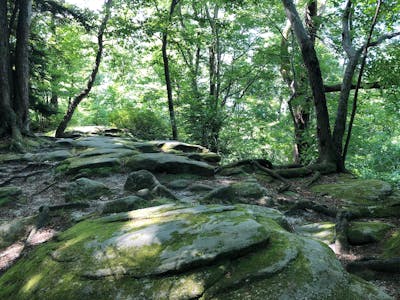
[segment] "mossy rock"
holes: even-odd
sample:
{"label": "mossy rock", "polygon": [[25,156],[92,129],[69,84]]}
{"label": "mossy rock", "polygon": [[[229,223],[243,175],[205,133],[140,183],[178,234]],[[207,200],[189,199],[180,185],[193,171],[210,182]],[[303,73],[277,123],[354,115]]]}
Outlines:
{"label": "mossy rock", "polygon": [[186,153],[205,153],[210,152],[206,148],[199,145],[185,143],[174,141],[153,141],[153,143],[158,143],[157,145],[163,152],[170,153],[177,153],[181,152]]}
{"label": "mossy rock", "polygon": [[383,252],[383,256],[387,258],[400,257],[400,230],[397,230],[393,232],[388,240],[384,242],[383,246],[384,250]]}
{"label": "mossy rock", "polygon": [[239,202],[248,203],[252,201],[258,200],[263,197],[268,196],[269,194],[268,190],[256,182],[252,181],[244,181],[231,184],[227,186],[218,187],[213,190],[204,196],[202,201],[207,203],[212,202],[216,202],[220,201],[224,203],[237,203]]}
{"label": "mossy rock", "polygon": [[160,184],[156,177],[150,172],[146,170],[137,170],[139,171],[132,172],[128,175],[127,179],[124,185],[124,189],[128,191],[136,191],[144,189],[152,189],[158,185]]}
{"label": "mossy rock", "polygon": [[311,237],[313,238],[321,241],[328,245],[333,243],[334,242],[335,234],[335,223],[331,222],[317,222],[319,223],[314,223],[297,226],[295,228],[296,232],[304,236]]}
{"label": "mossy rock", "polygon": [[186,153],[185,155],[190,159],[207,162],[208,163],[216,164],[220,162],[221,160],[221,156],[216,153],[212,152],[206,152],[202,153]]}
{"label": "mossy rock", "polygon": [[114,213],[124,212],[146,207],[145,203],[149,202],[149,201],[139,197],[135,196],[129,196],[127,197],[111,201],[106,203],[103,208],[102,212],[103,214]]}
{"label": "mossy rock", "polygon": [[38,162],[47,161],[62,161],[69,158],[73,157],[73,155],[71,151],[65,150],[58,150],[54,151],[45,152],[33,153],[28,153],[24,155],[24,160],[29,161],[40,161]]}
{"label": "mossy rock", "polygon": [[174,174],[183,174],[187,173],[202,176],[214,176],[214,168],[207,163],[191,160],[186,157],[172,154],[160,153],[144,153],[142,154],[136,155],[130,158],[126,162],[126,167],[128,170],[135,171],[143,169],[153,172],[165,173]]}
{"label": "mossy rock", "polygon": [[355,245],[360,245],[374,242],[378,242],[382,240],[387,232],[394,227],[392,224],[385,223],[377,221],[370,221],[368,222],[352,222],[349,227],[347,232],[349,243]]}
{"label": "mossy rock", "polygon": [[174,205],[165,205],[83,221],[58,236],[57,240],[40,246],[27,256],[19,261],[0,278],[0,299],[192,299],[346,299],[391,299],[373,285],[347,274],[329,247],[317,241],[300,237],[284,230],[270,217],[276,213],[265,208],[261,211],[253,206],[224,206],[216,205],[191,207]]}
{"label": "mossy rock", "polygon": [[109,195],[111,192],[109,188],[105,185],[103,183],[86,178],[79,178],[67,186],[67,190],[65,196],[66,201],[74,202],[75,201],[83,201],[94,200],[104,195]]}
{"label": "mossy rock", "polygon": [[100,170],[104,168],[108,168],[110,170],[116,170],[120,169],[121,165],[120,159],[115,157],[114,154],[105,154],[101,155],[86,157],[76,157],[65,160],[63,162],[60,166],[56,167],[58,172],[66,173],[68,175],[78,174],[82,172],[88,172],[85,170],[93,170],[93,173],[96,173],[96,170]]}
{"label": "mossy rock", "polygon": [[7,186],[5,187],[0,187],[0,207],[14,202],[18,200],[22,193],[22,191],[20,188],[13,186]]}
{"label": "mossy rock", "polygon": [[18,161],[23,161],[24,159],[24,154],[12,153],[0,153],[0,163],[8,163]]}
{"label": "mossy rock", "polygon": [[15,219],[11,221],[0,223],[0,249],[7,247],[15,242],[16,242],[28,234],[30,228],[35,222],[35,217],[24,217],[26,218]]}
{"label": "mossy rock", "polygon": [[335,197],[340,198],[347,201],[352,204],[371,205],[375,205],[381,203],[384,198],[388,196],[392,192],[392,188],[390,184],[386,182],[378,180],[373,180],[351,179],[343,178],[341,182],[329,184],[316,185],[312,187],[312,191],[320,193],[325,193]]}

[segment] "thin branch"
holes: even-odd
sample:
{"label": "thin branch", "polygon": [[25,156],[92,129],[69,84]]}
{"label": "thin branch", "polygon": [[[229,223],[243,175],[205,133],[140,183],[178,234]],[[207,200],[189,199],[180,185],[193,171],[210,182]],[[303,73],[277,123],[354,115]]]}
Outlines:
{"label": "thin branch", "polygon": [[368,43],[368,48],[376,46],[380,44],[384,41],[388,39],[391,39],[395,37],[400,36],[400,32],[394,32],[396,33],[388,34],[384,35],[380,37],[375,41],[371,42],[370,40]]}
{"label": "thin branch", "polygon": [[[337,84],[333,85],[325,85],[324,88],[326,93],[336,92],[340,92],[341,90],[341,84]],[[382,88],[382,87],[379,82],[375,82],[371,83],[368,83],[362,84],[361,83],[360,88],[365,89],[378,89]],[[351,85],[351,89],[355,89],[357,85],[353,84]]]}
{"label": "thin branch", "polygon": [[366,63],[367,56],[368,54],[368,50],[374,29],[377,22],[378,16],[381,8],[382,0],[377,0],[377,5],[376,9],[371,25],[366,45],[363,50],[363,56],[359,73],[356,87],[354,97],[352,111],[349,123],[348,131],[345,144],[343,151],[342,157],[343,161],[345,161],[350,140],[354,121],[356,113],[357,107],[358,94],[361,84],[363,74]]}
{"label": "thin branch", "polygon": [[350,28],[350,22],[351,14],[352,2],[351,0],[347,0],[344,12],[342,18],[342,42],[343,48],[349,57],[352,57],[354,54],[354,50],[351,39]]}

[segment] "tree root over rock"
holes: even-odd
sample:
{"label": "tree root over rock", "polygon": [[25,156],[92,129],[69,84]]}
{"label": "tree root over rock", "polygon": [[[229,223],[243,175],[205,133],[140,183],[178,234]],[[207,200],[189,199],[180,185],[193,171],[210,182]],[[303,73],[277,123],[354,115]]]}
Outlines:
{"label": "tree root over rock", "polygon": [[354,261],[347,264],[346,268],[348,272],[353,273],[361,273],[370,271],[381,272],[395,273],[400,274],[400,257],[396,257],[388,259],[382,259],[370,258]]}

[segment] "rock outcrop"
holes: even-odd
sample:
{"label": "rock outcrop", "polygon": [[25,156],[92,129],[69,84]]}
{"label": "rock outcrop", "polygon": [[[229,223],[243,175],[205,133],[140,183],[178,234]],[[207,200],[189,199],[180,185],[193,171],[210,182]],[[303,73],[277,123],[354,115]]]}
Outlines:
{"label": "rock outcrop", "polygon": [[248,205],[226,206],[218,205],[196,206],[183,206],[170,204],[83,221],[58,236],[57,240],[41,246],[27,257],[22,259],[0,278],[0,299],[218,299],[391,299],[387,295],[368,283],[348,274],[328,247],[317,241],[300,237],[283,229],[279,224],[283,222],[283,217],[277,210]]}

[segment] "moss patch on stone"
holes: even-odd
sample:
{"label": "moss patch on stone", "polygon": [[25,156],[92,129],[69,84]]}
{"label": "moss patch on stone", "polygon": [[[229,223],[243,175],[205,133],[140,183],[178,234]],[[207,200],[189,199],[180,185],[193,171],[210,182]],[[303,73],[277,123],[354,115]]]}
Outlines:
{"label": "moss patch on stone", "polygon": [[377,180],[373,180],[351,179],[344,178],[341,182],[330,184],[325,184],[313,186],[312,189],[315,192],[322,193],[326,193],[335,197],[343,199],[353,203],[367,205],[372,205],[377,204],[384,198],[389,195],[392,191],[392,187],[387,183],[383,181]]}
{"label": "moss patch on stone", "polygon": [[316,239],[325,243],[326,244],[330,244],[334,241],[335,233],[335,224],[331,222],[320,222],[318,223],[314,223],[298,226],[295,228],[297,233],[301,234],[302,235]]}
{"label": "moss patch on stone", "polygon": [[7,186],[5,187],[0,187],[0,207],[16,201],[21,196],[22,192],[23,191],[19,188],[14,186]]}
{"label": "moss patch on stone", "polygon": [[349,243],[354,245],[358,245],[381,241],[385,235],[394,225],[377,221],[370,221],[368,222],[352,222],[349,227],[347,232]]}
{"label": "moss patch on stone", "polygon": [[384,247],[383,255],[384,257],[389,258],[396,257],[400,257],[400,230],[397,230],[393,232],[388,240],[384,242],[383,249]]}

